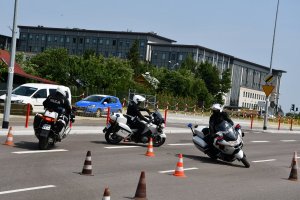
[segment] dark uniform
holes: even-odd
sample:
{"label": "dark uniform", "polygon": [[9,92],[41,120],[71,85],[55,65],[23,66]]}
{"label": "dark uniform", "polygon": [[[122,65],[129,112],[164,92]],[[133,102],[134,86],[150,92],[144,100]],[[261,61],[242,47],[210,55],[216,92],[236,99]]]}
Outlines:
{"label": "dark uniform", "polygon": [[138,139],[141,135],[145,128],[145,124],[140,120],[146,121],[147,123],[151,122],[143,115],[142,115],[141,111],[144,111],[149,112],[149,109],[145,108],[139,107],[139,105],[132,101],[131,101],[128,106],[126,114],[132,117],[138,117],[133,121],[129,120],[129,124],[130,128],[137,128],[138,130],[138,134],[136,139]]}

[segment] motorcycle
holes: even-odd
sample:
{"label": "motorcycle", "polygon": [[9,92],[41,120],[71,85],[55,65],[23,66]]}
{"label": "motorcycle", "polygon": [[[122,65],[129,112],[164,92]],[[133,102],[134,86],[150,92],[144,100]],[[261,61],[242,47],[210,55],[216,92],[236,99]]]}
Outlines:
{"label": "motorcycle", "polygon": [[[44,110],[46,111],[42,114],[38,113],[34,120],[34,124],[36,123],[35,120],[40,119],[40,120],[39,124],[37,128],[34,128],[35,136],[38,138],[39,142],[39,149],[44,150],[49,149],[49,148],[54,146],[55,144],[56,143],[61,141],[59,134],[55,131],[56,129],[56,123],[58,120],[59,114],[56,112],[52,110]],[[63,136],[63,140],[69,134],[71,130],[70,123],[66,126]],[[71,120],[74,122],[73,118],[76,116],[72,115]]]}
{"label": "motorcycle", "polygon": [[188,127],[192,130],[193,136],[193,142],[196,147],[202,152],[206,154],[213,159],[219,159],[228,162],[232,162],[237,160],[243,163],[246,168],[250,168],[250,164],[247,159],[246,155],[242,149],[244,143],[242,137],[244,137],[244,133],[243,133],[239,124],[234,127],[231,124],[224,120],[217,126],[217,130],[216,137],[213,138],[213,147],[207,144],[209,143],[207,135],[209,134],[209,130],[207,127],[195,125],[194,128],[192,124],[188,124]]}
{"label": "motorcycle", "polygon": [[[153,146],[158,147],[164,144],[166,139],[166,136],[164,132],[164,126],[165,128],[164,120],[160,112],[156,110],[155,112],[150,113],[150,115],[144,117],[149,117],[150,123],[143,121],[142,122],[146,125],[144,130],[142,134],[140,134],[144,137],[137,137],[139,133],[138,134],[138,129],[130,128],[130,124],[129,121],[134,122],[138,118],[125,115],[119,113],[115,113],[110,116],[109,122],[103,130],[105,137],[106,141],[110,144],[119,144],[122,140],[127,141],[133,141],[137,143],[145,143],[149,142],[149,137],[153,138]],[[141,139],[143,138],[148,138],[145,140]]]}

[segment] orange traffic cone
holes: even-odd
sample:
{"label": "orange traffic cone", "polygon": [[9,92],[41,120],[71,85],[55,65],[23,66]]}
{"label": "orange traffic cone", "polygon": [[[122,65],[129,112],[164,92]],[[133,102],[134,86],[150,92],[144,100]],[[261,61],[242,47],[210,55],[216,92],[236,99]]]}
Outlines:
{"label": "orange traffic cone", "polygon": [[13,139],[13,134],[11,133],[12,131],[12,127],[10,127],[8,132],[6,142],[5,141],[4,145],[13,146],[14,146]]}
{"label": "orange traffic cone", "polygon": [[145,173],[146,172],[142,171],[140,177],[139,181],[135,195],[134,199],[137,200],[147,200],[146,193],[146,188]]}
{"label": "orange traffic cone", "polygon": [[86,157],[82,171],[80,174],[83,175],[88,175],[93,176],[92,173],[92,166],[91,153],[92,152],[88,151]]}
{"label": "orange traffic cone", "polygon": [[179,154],[179,162],[178,160],[177,165],[175,171],[173,175],[175,176],[182,177],[186,177],[184,173],[183,162],[183,158],[182,154]]}
{"label": "orange traffic cone", "polygon": [[110,200],[110,192],[108,187],[106,188],[105,188],[102,200]]}
{"label": "orange traffic cone", "polygon": [[297,170],[298,166],[297,161],[297,152],[294,152],[294,156],[292,162],[292,167],[289,178],[288,179],[290,180],[297,181]]}
{"label": "orange traffic cone", "polygon": [[150,157],[154,157],[155,155],[153,151],[153,140],[154,139],[150,138],[147,151],[145,155]]}

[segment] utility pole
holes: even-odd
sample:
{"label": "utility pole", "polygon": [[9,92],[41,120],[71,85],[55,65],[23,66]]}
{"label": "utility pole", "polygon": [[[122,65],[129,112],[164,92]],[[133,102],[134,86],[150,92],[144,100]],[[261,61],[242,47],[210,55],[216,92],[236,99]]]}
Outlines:
{"label": "utility pole", "polygon": [[[277,7],[275,21],[274,29],[273,38],[272,47],[271,54],[270,65],[270,69],[269,74],[272,74],[272,65],[273,55],[274,45],[276,30],[277,20],[278,12],[279,4],[279,0],[277,2]],[[268,108],[269,96],[266,96],[265,111],[264,119],[263,130],[267,130]]]}
{"label": "utility pole", "polygon": [[7,92],[5,103],[3,120],[2,127],[3,128],[7,129],[9,125],[9,119],[11,107],[11,96],[13,85],[14,68],[15,62],[16,44],[17,24],[17,10],[18,0],[15,0],[14,11],[13,25],[12,36],[11,53],[10,60],[10,64],[8,70]]}

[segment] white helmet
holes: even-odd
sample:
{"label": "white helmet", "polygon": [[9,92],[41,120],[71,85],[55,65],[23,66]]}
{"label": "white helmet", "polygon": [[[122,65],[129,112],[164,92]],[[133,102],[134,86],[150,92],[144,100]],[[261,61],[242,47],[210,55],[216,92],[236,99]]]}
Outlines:
{"label": "white helmet", "polygon": [[58,86],[57,90],[55,91],[63,95],[64,96],[66,96],[66,93],[63,87],[62,86]]}
{"label": "white helmet", "polygon": [[141,102],[144,102],[146,100],[143,96],[139,95],[134,95],[133,97],[133,101],[137,104]]}
{"label": "white helmet", "polygon": [[218,111],[222,112],[222,106],[221,105],[217,103],[218,104],[213,104],[211,108],[213,111]]}

